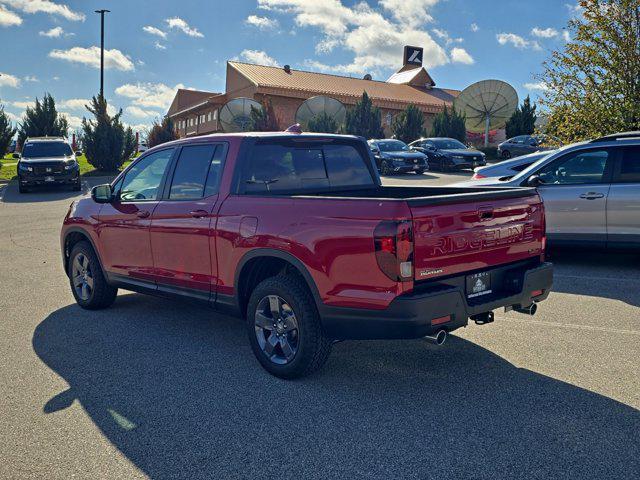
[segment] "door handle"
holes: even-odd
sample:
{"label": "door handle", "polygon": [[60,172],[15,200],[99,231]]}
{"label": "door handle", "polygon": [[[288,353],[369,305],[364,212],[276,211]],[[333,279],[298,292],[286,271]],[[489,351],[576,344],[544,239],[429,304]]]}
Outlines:
{"label": "door handle", "polygon": [[190,212],[190,215],[195,218],[202,218],[208,216],[208,212],[205,210],[195,210]]}
{"label": "door handle", "polygon": [[593,192],[589,192],[582,194],[579,196],[581,199],[585,199],[590,200],[602,198],[605,196],[603,193]]}
{"label": "door handle", "polygon": [[150,216],[150,212],[145,210],[140,210],[135,214],[140,218],[147,218]]}

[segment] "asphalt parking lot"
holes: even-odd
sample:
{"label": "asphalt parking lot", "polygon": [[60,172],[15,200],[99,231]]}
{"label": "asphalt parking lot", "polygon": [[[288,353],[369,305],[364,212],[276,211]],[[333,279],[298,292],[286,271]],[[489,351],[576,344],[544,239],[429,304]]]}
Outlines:
{"label": "asphalt parking lot", "polygon": [[[16,184],[0,185],[0,412],[0,478],[271,478],[608,479],[627,479],[640,477],[640,255],[593,252],[552,252],[556,268],[554,291],[533,319],[516,313],[497,313],[495,323],[456,331],[441,348],[422,340],[337,343],[329,362],[318,375],[289,383],[267,375],[253,357],[241,322],[198,306],[122,292],[111,310],[86,312],[75,305],[61,266],[58,233],[67,207],[76,196],[73,192],[49,190],[19,196]],[[441,175],[429,172],[421,177],[409,175],[384,179],[388,184],[444,184],[466,178],[468,174]]]}

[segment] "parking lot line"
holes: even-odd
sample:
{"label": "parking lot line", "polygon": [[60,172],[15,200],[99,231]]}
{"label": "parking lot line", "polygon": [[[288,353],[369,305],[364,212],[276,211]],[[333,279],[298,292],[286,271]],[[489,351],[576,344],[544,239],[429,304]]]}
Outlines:
{"label": "parking lot line", "polygon": [[567,323],[552,322],[540,320],[526,319],[517,319],[506,316],[496,315],[495,318],[502,321],[504,320],[516,323],[530,325],[541,325],[564,328],[595,331],[631,335],[640,335],[640,331],[629,330],[625,329],[615,329],[611,328]]}

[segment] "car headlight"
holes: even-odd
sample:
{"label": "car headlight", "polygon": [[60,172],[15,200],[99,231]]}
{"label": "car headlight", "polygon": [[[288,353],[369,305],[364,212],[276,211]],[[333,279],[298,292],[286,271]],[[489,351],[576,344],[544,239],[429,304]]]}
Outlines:
{"label": "car headlight", "polygon": [[78,167],[78,163],[74,160],[70,160],[72,161],[69,161],[65,164],[64,169],[68,171],[68,170],[72,170]]}
{"label": "car headlight", "polygon": [[18,166],[19,170],[25,172],[33,172],[33,167],[22,162],[18,164]]}

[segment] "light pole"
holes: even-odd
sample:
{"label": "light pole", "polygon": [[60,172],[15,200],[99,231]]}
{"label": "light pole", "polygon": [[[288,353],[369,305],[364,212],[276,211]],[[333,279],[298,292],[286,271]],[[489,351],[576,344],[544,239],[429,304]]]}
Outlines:
{"label": "light pole", "polygon": [[101,15],[101,46],[100,69],[100,96],[104,99],[104,17],[105,13],[109,13],[110,11],[105,9],[104,9],[94,11]]}

